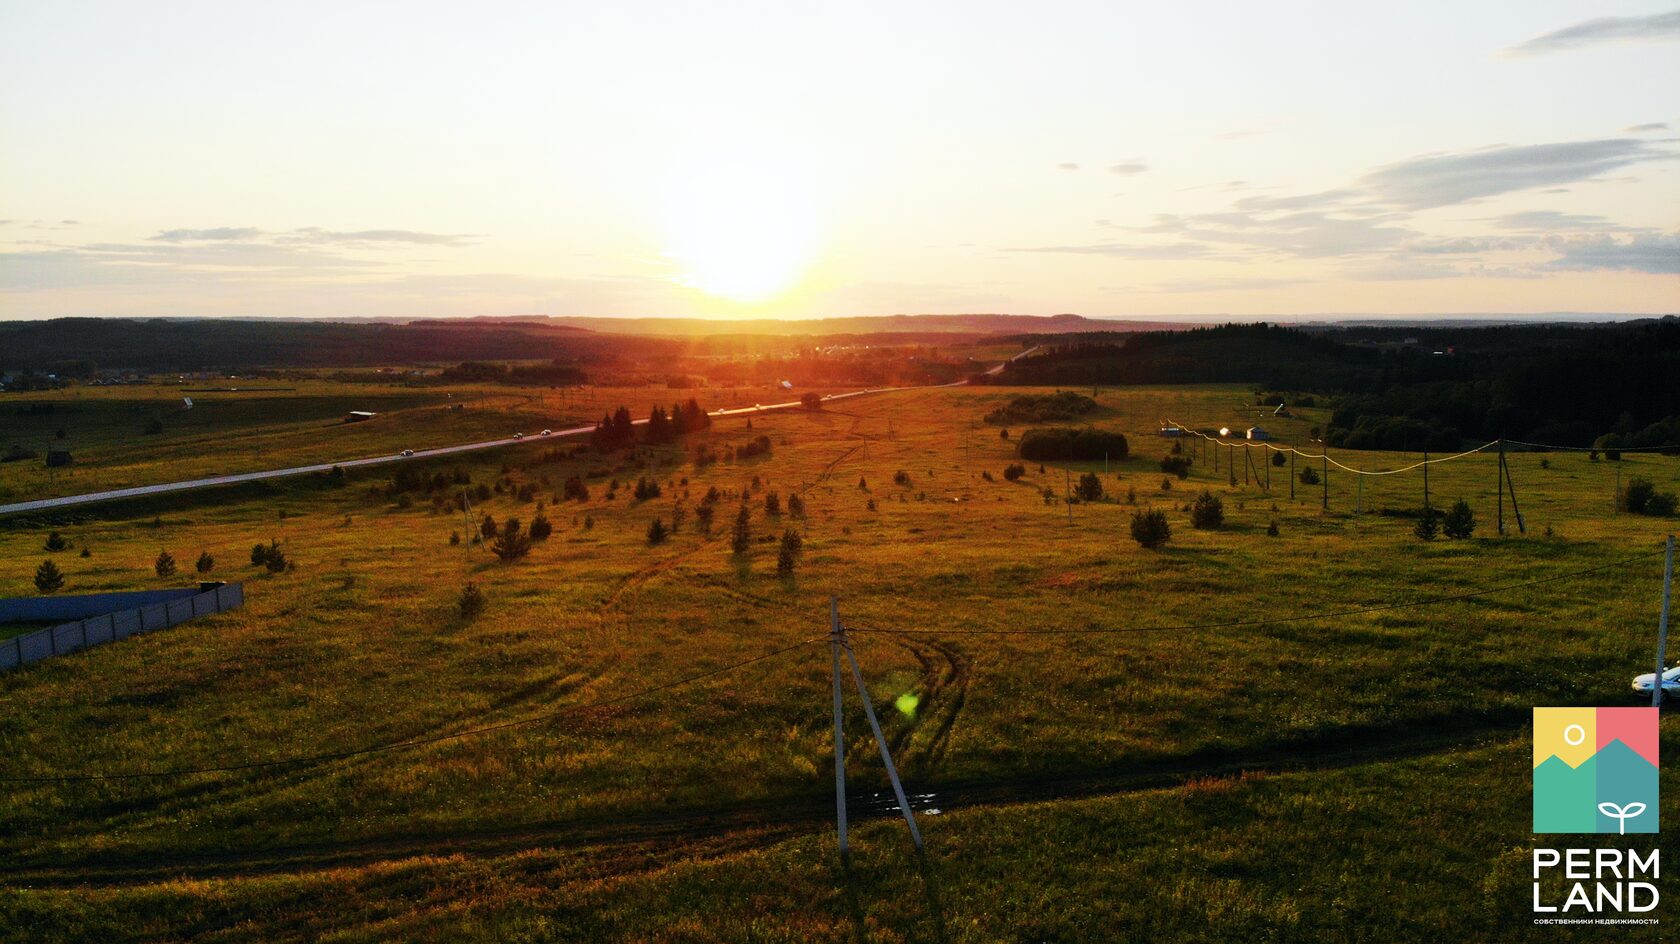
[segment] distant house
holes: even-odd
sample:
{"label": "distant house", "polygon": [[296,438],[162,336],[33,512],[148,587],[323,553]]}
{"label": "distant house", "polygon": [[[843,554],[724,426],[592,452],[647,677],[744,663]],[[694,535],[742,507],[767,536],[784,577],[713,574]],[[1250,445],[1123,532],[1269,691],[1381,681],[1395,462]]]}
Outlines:
{"label": "distant house", "polygon": [[50,448],[47,454],[46,461],[46,467],[59,467],[71,465],[73,460],[71,454],[67,449],[59,448]]}
{"label": "distant house", "polygon": [[353,423],[365,421],[373,418],[377,415],[375,412],[363,411],[350,411],[344,416],[344,423]]}
{"label": "distant house", "polygon": [[1252,441],[1265,441],[1271,438],[1270,434],[1260,427],[1251,427],[1246,430],[1246,439]]}
{"label": "distant house", "polygon": [[1159,436],[1167,438],[1176,438],[1181,437],[1185,434],[1183,430],[1176,426],[1161,426],[1159,432]]}

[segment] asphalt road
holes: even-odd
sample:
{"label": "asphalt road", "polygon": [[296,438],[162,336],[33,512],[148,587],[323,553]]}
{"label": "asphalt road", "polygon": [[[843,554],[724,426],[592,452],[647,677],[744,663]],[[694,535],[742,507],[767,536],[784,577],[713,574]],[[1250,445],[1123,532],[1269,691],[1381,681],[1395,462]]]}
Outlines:
{"label": "asphalt road", "polygon": [[[544,442],[589,434],[595,429],[593,425],[553,431],[548,437],[530,434],[520,438],[510,438],[426,449],[415,449],[412,457],[395,454],[352,459],[280,469],[234,474],[104,491],[0,505],[0,516],[34,511],[58,509],[78,505],[328,471],[335,466],[348,469],[503,447],[521,443]],[[800,408],[800,400],[779,403],[710,411],[712,417],[723,417]],[[863,396],[930,387],[882,387],[831,395],[824,400],[830,402]],[[967,381],[934,386],[959,386]],[[647,419],[638,419],[636,425],[646,424]]]}

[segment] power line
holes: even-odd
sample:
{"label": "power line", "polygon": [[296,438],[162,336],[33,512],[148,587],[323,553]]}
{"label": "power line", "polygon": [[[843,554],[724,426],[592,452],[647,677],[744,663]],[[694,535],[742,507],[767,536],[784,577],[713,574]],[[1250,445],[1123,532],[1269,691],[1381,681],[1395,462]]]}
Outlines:
{"label": "power line", "polygon": [[887,630],[847,625],[848,630],[860,633],[903,635],[1025,636],[1030,635],[1111,635],[1241,628],[1320,620],[1453,602],[1551,583],[1575,577],[1625,566],[1634,562],[1661,555],[1665,551],[1657,550],[1623,559],[1616,562],[1530,581],[1485,588],[1462,593],[1424,598],[1396,603],[1371,605],[1345,609],[1262,619],[1193,624],[1122,627],[1092,627],[1073,629],[1043,629],[995,630],[971,629],[930,630],[926,629]]}
{"label": "power line", "polygon": [[1370,471],[1348,466],[1323,452],[1319,454],[1310,454],[1291,447],[1278,447],[1267,441],[1252,442],[1245,440],[1228,441],[1218,437],[1211,437],[1199,431],[1169,419],[1168,424],[1217,445],[1240,446],[1247,448],[1265,448],[1278,453],[1292,453],[1303,458],[1321,460],[1353,474],[1372,476],[1390,475],[1406,472],[1429,465],[1453,460],[1481,452],[1498,444],[1500,440],[1493,440],[1469,450],[1452,455],[1423,460],[1404,467],[1388,470]]}
{"label": "power line", "polygon": [[1504,441],[1509,445],[1518,445],[1543,450],[1598,452],[1612,452],[1620,454],[1639,454],[1643,453],[1670,454],[1680,451],[1680,445],[1635,448],[1593,447],[1566,446],[1535,443],[1508,439]]}
{"label": "power line", "polygon": [[720,675],[780,656],[828,637],[808,638],[777,650],[724,666],[625,694],[592,702],[570,705],[550,713],[451,733],[382,743],[355,749],[233,764],[149,771],[135,771],[110,774],[70,774],[28,777],[0,777],[0,783],[60,783],[165,778],[202,774],[235,772],[283,766],[318,763],[455,740],[512,728],[552,721],[573,713],[622,703]]}

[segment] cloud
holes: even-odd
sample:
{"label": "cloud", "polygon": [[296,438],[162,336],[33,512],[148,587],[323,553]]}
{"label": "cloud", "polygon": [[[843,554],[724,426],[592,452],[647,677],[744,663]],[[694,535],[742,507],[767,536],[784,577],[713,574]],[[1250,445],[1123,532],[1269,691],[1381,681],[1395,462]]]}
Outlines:
{"label": "cloud", "polygon": [[1365,175],[1360,182],[1378,201],[1415,210],[1450,205],[1508,192],[1579,181],[1640,162],[1673,159],[1674,153],[1632,138],[1611,139],[1519,146],[1501,145],[1465,153],[1428,155],[1392,164]]}
{"label": "cloud", "polygon": [[290,242],[363,244],[370,243],[404,243],[409,244],[455,246],[467,245],[479,236],[472,234],[439,234],[405,230],[330,231],[315,227],[309,227],[294,231],[281,237],[279,241]]}
{"label": "cloud", "polygon": [[1008,251],[1043,253],[1061,253],[1110,256],[1122,258],[1146,260],[1172,260],[1206,258],[1212,256],[1212,248],[1195,242],[1180,241],[1175,243],[1141,244],[1110,242],[1106,243],[1061,245],[1034,247],[1015,247]]}
{"label": "cloud", "polygon": [[1301,284],[1303,280],[1299,279],[1264,277],[1212,277],[1201,279],[1188,279],[1160,283],[1146,290],[1166,294],[1194,293],[1226,291],[1256,291]]}
{"label": "cloud", "polygon": [[255,239],[263,235],[263,230],[251,227],[218,227],[206,229],[175,229],[162,231],[150,238],[150,240],[176,243],[183,242],[212,241],[238,241]]}
{"label": "cloud", "polygon": [[1107,169],[1112,173],[1124,175],[1133,175],[1145,172],[1149,169],[1147,164],[1139,161],[1130,161],[1114,164]]}
{"label": "cloud", "polygon": [[1669,129],[1669,124],[1662,122],[1651,122],[1653,123],[1636,124],[1623,129],[1625,133],[1639,133],[1665,131]]}
{"label": "cloud", "polygon": [[1059,170],[1066,171],[1078,171],[1080,167],[1079,163],[1069,162],[1064,162],[1056,165]]}
{"label": "cloud", "polygon": [[1555,237],[1546,241],[1546,247],[1558,253],[1558,257],[1540,268],[1557,271],[1584,271],[1615,270],[1659,274],[1680,274],[1680,232],[1664,234],[1636,234],[1626,238],[1619,238],[1607,235],[1594,235],[1571,237]]}
{"label": "cloud", "polygon": [[1586,20],[1530,39],[1506,50],[1507,54],[1519,56],[1537,55],[1581,48],[1606,42],[1670,40],[1680,38],[1680,10],[1667,13],[1636,17],[1608,17]]}
{"label": "cloud", "polygon": [[1596,230],[1623,229],[1602,216],[1587,214],[1572,214],[1546,210],[1536,210],[1512,213],[1493,218],[1492,222],[1499,228],[1518,231],[1545,232],[1561,230]]}

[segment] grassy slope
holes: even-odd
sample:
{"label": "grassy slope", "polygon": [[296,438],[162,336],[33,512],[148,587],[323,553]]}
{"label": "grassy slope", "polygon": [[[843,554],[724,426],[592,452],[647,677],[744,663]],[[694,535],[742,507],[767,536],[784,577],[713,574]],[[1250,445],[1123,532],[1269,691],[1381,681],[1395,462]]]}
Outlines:
{"label": "grassy slope", "polygon": [[[948,636],[859,635],[857,645],[912,789],[978,802],[1039,794],[1047,780],[1076,795],[1269,768],[1358,747],[1362,765],[1176,791],[1000,810],[977,807],[939,818],[928,833],[952,939],[1101,938],[1105,928],[1273,927],[1284,937],[1330,919],[1378,921],[1386,885],[1437,905],[1397,913],[1443,934],[1507,901],[1477,884],[1530,842],[1524,725],[1533,704],[1624,704],[1627,675],[1648,663],[1658,561],[1459,604],[1275,625],[1098,636],[972,637],[959,630],[1227,623],[1527,580],[1608,563],[1655,546],[1662,522],[1606,515],[1614,471],[1576,455],[1511,459],[1531,535],[1422,545],[1404,519],[1352,515],[1347,477],[1333,471],[1330,515],[1304,487],[1292,503],[1275,468],[1273,498],[1203,469],[1162,493],[1156,420],[1237,425],[1240,390],[1168,388],[1102,392],[1100,423],[1132,434],[1135,457],[1109,471],[1108,489],[1173,508],[1174,544],[1146,553],[1126,538],[1127,504],[1046,505],[1036,490],[1063,482],[1057,467],[1014,484],[981,480],[1009,460],[1009,443],[974,421],[1012,392],[956,389],[854,401],[826,414],[755,418],[778,445],[770,460],[660,470],[667,495],[638,506],[627,495],[554,509],[556,536],[511,569],[446,544],[460,518],[393,508],[359,481],[334,492],[303,484],[120,520],[84,524],[71,536],[95,556],[58,555],[75,591],[158,586],[149,564],[161,546],[188,562],[204,547],[248,583],[247,609],[0,677],[0,752],[10,773],[151,768],[335,750],[542,714],[765,652],[819,632],[830,592],[857,626],[946,630]],[[13,789],[1,801],[0,857],[37,881],[134,880],[77,904],[59,892],[14,890],[7,905],[24,921],[106,922],[163,933],[256,925],[306,936],[313,925],[380,936],[388,919],[449,936],[565,938],[568,929],[636,939],[745,939],[745,915],[776,905],[764,939],[849,934],[853,906],[835,891],[821,835],[827,772],[826,658],[815,648],[680,691],[433,747],[258,774]],[[735,503],[723,502],[712,539],[687,526],[670,544],[648,550],[641,535],[683,490],[740,489],[756,474],[781,493],[807,486],[806,562],[792,583],[773,577],[773,543],[733,562],[725,538]],[[860,854],[855,907],[910,938],[929,912],[921,891],[889,881],[897,836]],[[1491,531],[1493,462],[1478,456],[1434,468],[1436,500],[1469,499]],[[0,592],[25,592],[44,534],[0,530]],[[712,849],[665,848],[650,814],[692,840],[708,815],[771,833]],[[601,460],[521,468],[522,447],[469,463],[481,481],[511,463],[513,480],[560,479]],[[1227,528],[1197,533],[1177,506],[1203,485],[1226,497]],[[366,864],[416,854],[404,844],[491,843],[470,863]],[[273,536],[299,561],[296,573],[257,576],[242,564],[250,543]],[[1368,507],[1416,505],[1420,477],[1380,479],[1361,494]],[[854,774],[865,788],[882,782],[860,716],[851,719]],[[491,612],[465,625],[450,610],[466,578],[487,586]],[[286,875],[203,885],[170,876],[251,871],[266,848]],[[1422,809],[1460,812],[1422,819],[1407,842],[1362,827]],[[1629,465],[1675,489],[1680,463],[1650,457]],[[1338,870],[1339,897],[1280,863]],[[589,845],[619,831],[647,842],[629,851]],[[395,901],[419,892],[437,901],[404,920]],[[1332,804],[1342,819],[1291,813],[1291,804]],[[751,436],[733,420],[715,433],[720,445]],[[504,496],[489,503],[496,516],[532,511]],[[1207,864],[1225,855],[1250,863],[1231,874]],[[1359,454],[1360,463],[1396,466],[1409,457]],[[1314,418],[1267,426],[1298,437]],[[654,865],[616,879],[622,858]],[[902,694],[920,696],[910,714],[889,707]],[[759,536],[787,526],[754,513]],[[1352,834],[1364,847],[1326,860]],[[811,835],[742,854],[787,833]],[[1149,855],[1110,862],[1139,843]]]}

